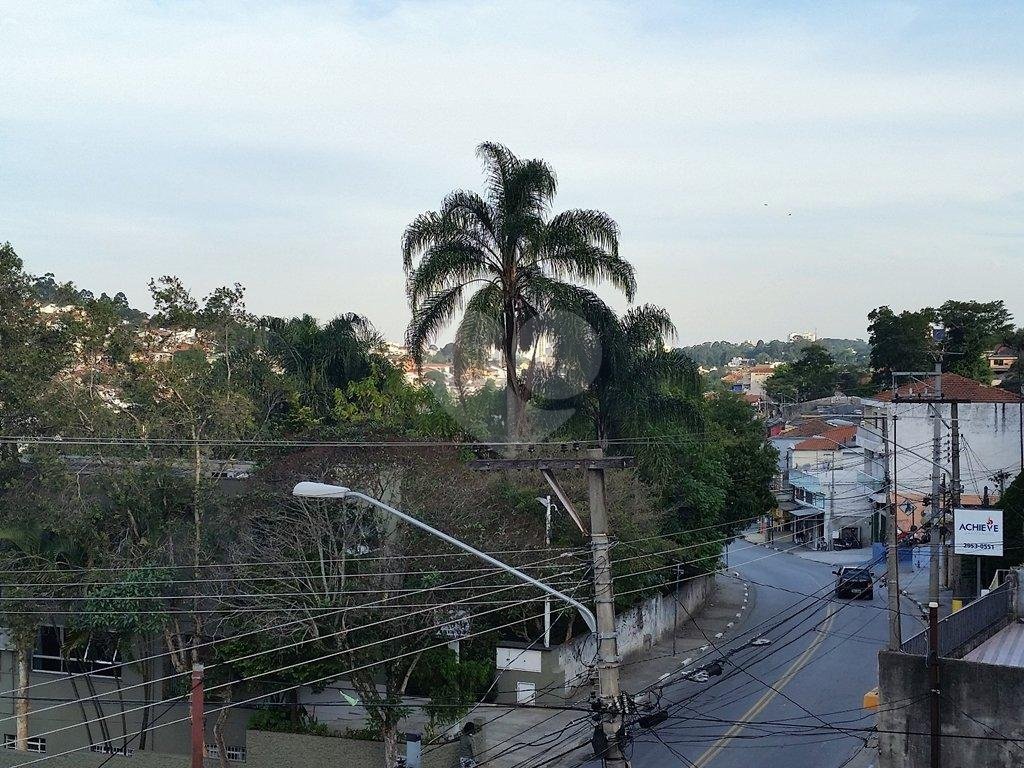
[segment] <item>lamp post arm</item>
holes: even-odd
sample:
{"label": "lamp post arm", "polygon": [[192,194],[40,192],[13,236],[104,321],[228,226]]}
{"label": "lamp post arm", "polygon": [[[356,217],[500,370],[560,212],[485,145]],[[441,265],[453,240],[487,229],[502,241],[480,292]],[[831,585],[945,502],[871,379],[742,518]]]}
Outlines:
{"label": "lamp post arm", "polygon": [[349,489],[345,496],[358,498],[386,511],[408,523],[425,531],[477,557],[535,587],[575,607],[592,633],[596,631],[596,620],[594,614],[583,604],[571,597],[513,567],[429,525],[377,499]]}

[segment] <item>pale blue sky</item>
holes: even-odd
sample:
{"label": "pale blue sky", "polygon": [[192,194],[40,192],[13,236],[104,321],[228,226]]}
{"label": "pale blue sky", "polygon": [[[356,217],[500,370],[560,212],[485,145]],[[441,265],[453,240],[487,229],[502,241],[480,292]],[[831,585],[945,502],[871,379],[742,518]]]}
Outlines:
{"label": "pale blue sky", "polygon": [[391,338],[399,339],[407,319],[398,244],[404,225],[455,187],[478,187],[481,179],[473,148],[481,140],[501,140],[522,156],[544,156],[560,175],[559,207],[601,207],[620,221],[623,254],[637,265],[641,300],[669,308],[685,343],[714,338],[778,337],[797,329],[863,337],[866,311],[880,304],[911,308],[955,298],[1004,299],[1024,323],[1024,5],[1008,3],[827,3],[453,2],[213,3],[80,0],[69,4],[4,0],[0,4],[0,239],[13,242],[33,272],[51,271],[100,292],[122,290],[143,307],[150,275],[181,274],[197,293],[238,280],[248,285],[251,310],[271,314],[362,312]]}

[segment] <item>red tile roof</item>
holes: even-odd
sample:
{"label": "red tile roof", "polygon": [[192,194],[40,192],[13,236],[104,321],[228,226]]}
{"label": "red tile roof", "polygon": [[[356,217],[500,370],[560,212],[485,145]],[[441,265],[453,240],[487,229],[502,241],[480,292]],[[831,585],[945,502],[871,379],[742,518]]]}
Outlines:
{"label": "red tile roof", "polygon": [[802,451],[835,450],[842,447],[848,447],[853,445],[857,431],[857,427],[853,425],[828,429],[820,434],[796,444],[793,450]]}
{"label": "red tile roof", "polygon": [[[985,385],[954,373],[942,373],[942,398],[974,403],[1019,403],[1023,400],[1019,395],[1004,389]],[[934,396],[934,382],[930,378],[922,380],[909,382],[899,387],[897,391],[899,400],[906,401],[918,399],[927,400]],[[892,389],[876,395],[874,399],[885,402],[893,402],[894,396]]]}

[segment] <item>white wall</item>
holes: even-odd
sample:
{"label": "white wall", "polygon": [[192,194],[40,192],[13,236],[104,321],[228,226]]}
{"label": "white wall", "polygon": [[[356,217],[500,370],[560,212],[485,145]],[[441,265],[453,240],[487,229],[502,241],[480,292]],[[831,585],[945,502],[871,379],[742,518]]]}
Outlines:
{"label": "white wall", "polygon": [[[960,462],[964,494],[981,495],[986,484],[994,493],[996,486],[988,477],[999,470],[1007,470],[1013,478],[1020,470],[1019,404],[966,403],[958,405],[961,439]],[[899,403],[883,405],[897,415],[895,456],[894,463],[900,490],[909,490],[927,494],[931,491],[930,468],[933,427],[928,404]],[[946,472],[951,472],[950,437],[949,429],[950,405],[942,404],[940,408],[944,421],[941,463]],[[872,431],[866,419],[861,431]]]}
{"label": "white wall", "polygon": [[795,468],[807,468],[814,467],[819,468],[833,461],[838,461],[842,458],[841,452],[834,450],[795,450],[792,454],[792,466]]}
{"label": "white wall", "polygon": [[[707,574],[679,585],[674,594],[653,596],[617,617],[616,622],[619,655],[623,658],[641,653],[672,632],[674,618],[680,627],[688,621],[687,611],[694,613],[699,612],[715,589],[715,574]],[[567,694],[587,681],[597,659],[597,645],[595,636],[589,633],[560,648],[559,664],[565,672]],[[681,606],[676,610],[675,599],[680,601],[685,610]]]}

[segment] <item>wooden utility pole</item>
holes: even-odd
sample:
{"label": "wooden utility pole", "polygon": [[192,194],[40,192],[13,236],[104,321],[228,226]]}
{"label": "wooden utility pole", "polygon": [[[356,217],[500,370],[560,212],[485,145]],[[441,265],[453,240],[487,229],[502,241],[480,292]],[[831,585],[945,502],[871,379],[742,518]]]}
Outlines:
{"label": "wooden utility pole", "polygon": [[940,768],[941,756],[941,700],[939,654],[938,605],[937,601],[931,601],[928,608],[929,616],[929,649],[928,654],[930,713],[930,768]]}
{"label": "wooden utility pole", "polygon": [[191,680],[190,711],[191,721],[191,768],[204,768],[205,746],[204,693],[204,666],[197,663],[193,665]]}

